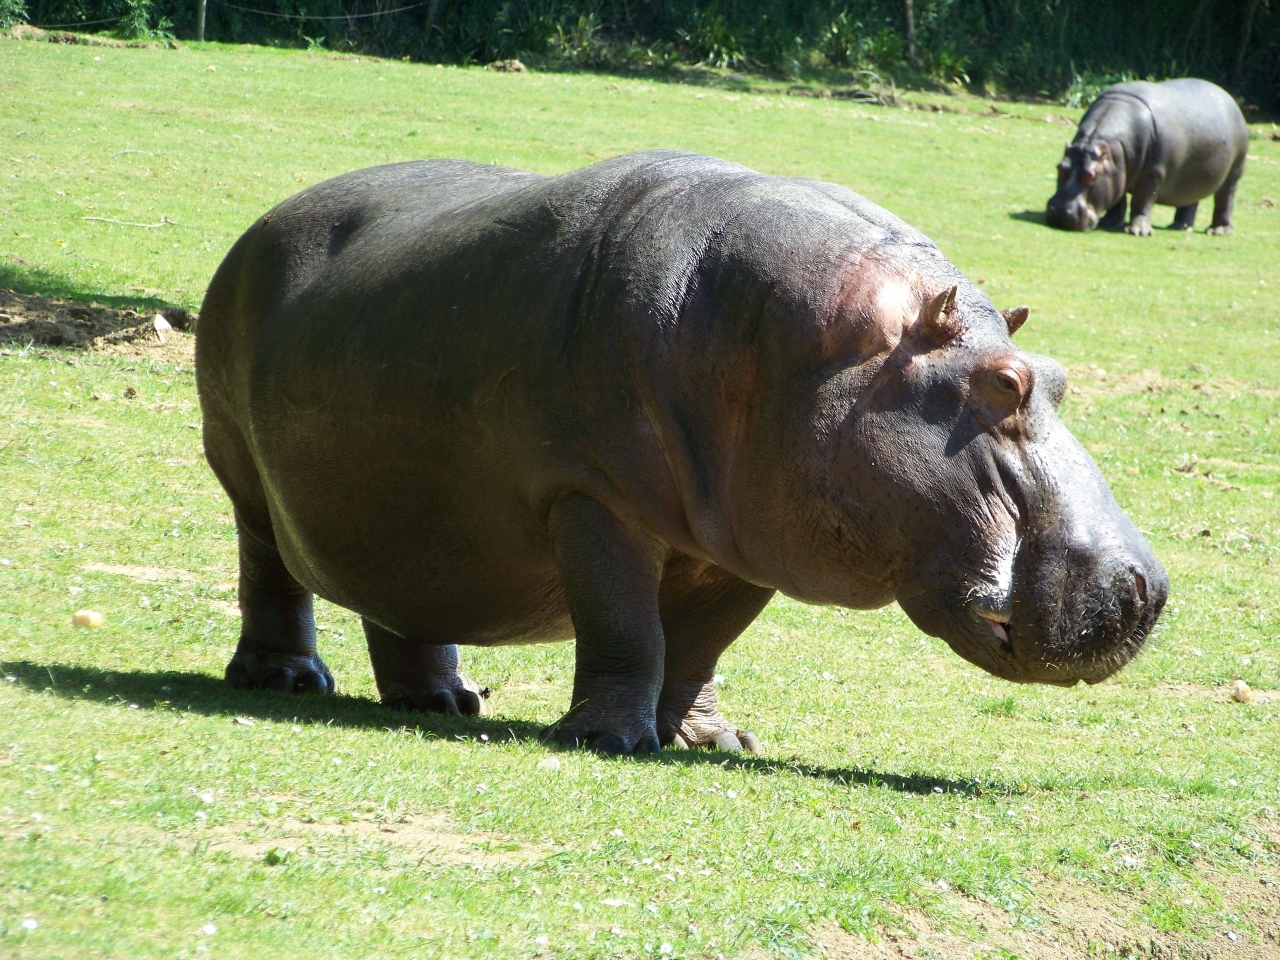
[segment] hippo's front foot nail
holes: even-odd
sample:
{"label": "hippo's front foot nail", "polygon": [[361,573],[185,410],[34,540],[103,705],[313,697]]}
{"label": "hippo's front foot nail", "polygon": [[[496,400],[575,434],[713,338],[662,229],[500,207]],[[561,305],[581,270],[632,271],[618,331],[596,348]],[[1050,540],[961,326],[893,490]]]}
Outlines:
{"label": "hippo's front foot nail", "polygon": [[318,655],[287,653],[262,649],[242,640],[225,671],[225,680],[233,687],[240,689],[264,689],[296,693],[332,693],[336,686],[331,672]]}
{"label": "hippo's front foot nail", "polygon": [[382,705],[395,709],[437,713],[453,716],[472,716],[487,717],[493,713],[489,701],[490,689],[480,687],[466,676],[456,673],[452,681],[426,690],[409,690],[392,688],[382,695]]}
{"label": "hippo's front foot nail", "polygon": [[728,752],[740,752],[745,751],[754,755],[759,755],[763,752],[760,742],[753,732],[729,727],[717,730],[707,731],[701,735],[690,731],[679,731],[670,735],[668,745],[683,749],[691,749],[697,747],[711,748]]}
{"label": "hippo's front foot nail", "polygon": [[1134,236],[1152,236],[1153,232],[1148,220],[1144,219],[1135,219],[1125,228],[1125,232]]}
{"label": "hippo's front foot nail", "polygon": [[575,716],[576,711],[572,711],[557,723],[546,729],[542,735],[544,742],[565,748],[573,749],[585,747],[598,753],[614,755],[642,755],[660,752],[661,745],[655,728],[651,725],[640,724],[629,729],[607,723],[603,718],[580,715]]}
{"label": "hippo's front foot nail", "polygon": [[1229,225],[1215,225],[1207,229],[1206,234],[1214,236],[1223,236],[1231,234],[1233,228]]}

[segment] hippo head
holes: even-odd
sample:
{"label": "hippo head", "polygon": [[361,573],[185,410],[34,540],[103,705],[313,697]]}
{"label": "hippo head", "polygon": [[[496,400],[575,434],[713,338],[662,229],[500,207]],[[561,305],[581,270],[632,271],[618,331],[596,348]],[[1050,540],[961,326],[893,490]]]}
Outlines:
{"label": "hippo head", "polygon": [[1058,167],[1058,189],[1047,205],[1045,217],[1047,225],[1061,229],[1085,232],[1094,229],[1103,215],[1125,196],[1125,174],[1109,142],[1100,140],[1093,142],[1068,143]]}
{"label": "hippo head", "polygon": [[943,639],[963,658],[1006,680],[1064,685],[1100,681],[1124,666],[1143,645],[1167,600],[1168,578],[1140,533],[1120,509],[1094,462],[1056,415],[1067,381],[1059,363],[1014,347],[1011,335],[1027,317],[1027,307],[998,313],[984,294],[960,277],[922,280],[919,274],[887,279],[868,270],[859,290],[845,291],[844,319],[825,323],[804,376],[788,375],[787,396],[801,398],[802,441],[785,452],[771,479],[805,509],[775,519],[767,557],[758,552],[752,566],[768,565],[772,582],[799,600],[868,608],[896,600],[919,628]]}

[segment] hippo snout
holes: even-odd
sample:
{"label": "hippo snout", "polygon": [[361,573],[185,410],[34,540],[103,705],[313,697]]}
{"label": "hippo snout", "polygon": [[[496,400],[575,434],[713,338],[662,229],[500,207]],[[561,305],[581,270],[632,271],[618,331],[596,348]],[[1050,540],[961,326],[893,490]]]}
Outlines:
{"label": "hippo snout", "polygon": [[1046,207],[1045,220],[1049,226],[1059,229],[1083,232],[1091,231],[1097,226],[1098,218],[1096,214],[1082,198],[1071,200],[1060,200],[1055,197],[1049,201]]}
{"label": "hippo snout", "polygon": [[1062,685],[1102,682],[1129,663],[1146,642],[1167,601],[1170,583],[1162,566],[1147,549],[1098,552],[1067,550],[1040,567],[1038,578],[1015,598],[1013,615],[1007,629],[1018,679]]}

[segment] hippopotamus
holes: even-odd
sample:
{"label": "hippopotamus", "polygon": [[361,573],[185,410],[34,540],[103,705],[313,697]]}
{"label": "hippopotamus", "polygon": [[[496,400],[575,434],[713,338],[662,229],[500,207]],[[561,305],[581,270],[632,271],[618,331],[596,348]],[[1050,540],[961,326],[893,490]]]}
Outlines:
{"label": "hippopotamus", "polygon": [[206,457],[233,504],[239,547],[240,640],[225,675],[233,687],[325,692],[335,684],[316,647],[313,594],[360,614],[382,702],[412,709],[483,715],[487,691],[462,673],[457,646],[576,641],[571,707],[546,733],[548,742],[622,754],[701,746],[758,751],[760,741],[721,714],[713,680],[718,659],[779,591],[804,603],[866,609],[897,601],[915,623],[974,664],[1006,680],[1066,685],[1104,680],[1140,650],[1164,606],[1169,582],[1147,543],[1118,506],[1093,461],[1056,416],[1066,374],[1056,361],[1017,349],[1011,339],[1028,309],[998,310],[922,233],[842,186],[764,175],[732,163],[677,151],[629,154],[555,177],[457,161],[405,162],[341,175],[271,208],[239,238],[214,275],[200,314],[196,363]]}
{"label": "hippopotamus", "polygon": [[[1240,108],[1226,91],[1212,83],[1196,79],[1179,79],[1158,83],[1138,81],[1111,85],[1088,108],[1058,167],[1058,189],[1045,208],[1048,225],[1069,230],[1120,229],[1137,236],[1150,236],[1152,206],[1157,203],[1176,207],[1173,229],[1193,229],[1199,200],[1214,195],[1213,220],[1207,232],[1216,236],[1230,233],[1236,186],[1244,171],[1248,147],[1248,130]],[[1129,224],[1125,226],[1126,194],[1133,194]]]}

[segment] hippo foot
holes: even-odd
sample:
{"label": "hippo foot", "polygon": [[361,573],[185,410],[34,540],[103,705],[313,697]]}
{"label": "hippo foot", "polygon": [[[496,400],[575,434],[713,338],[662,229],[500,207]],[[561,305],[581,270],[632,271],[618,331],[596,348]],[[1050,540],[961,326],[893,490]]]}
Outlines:
{"label": "hippo foot", "polygon": [[1232,234],[1232,229],[1231,225],[1227,224],[1225,225],[1216,225],[1209,227],[1206,231],[1207,235],[1216,236],[1223,236]]}
{"label": "hippo foot", "polygon": [[592,710],[587,703],[572,710],[541,734],[544,742],[566,748],[585,747],[602,754],[623,755],[642,755],[660,752],[661,747],[655,727],[642,721],[630,724],[618,722],[616,716],[606,716],[603,711]]}
{"label": "hippo foot", "polygon": [[317,654],[293,654],[262,649],[246,643],[242,639],[225,672],[225,681],[233,687],[240,689],[263,689],[297,693],[332,693],[335,689],[335,681],[330,671]]}
{"label": "hippo foot", "polygon": [[1135,236],[1152,236],[1153,232],[1149,220],[1144,217],[1133,219],[1125,228],[1125,233]]}
{"label": "hippo foot", "polygon": [[760,742],[754,733],[739,729],[725,718],[718,708],[713,682],[699,685],[679,695],[669,680],[659,707],[659,732],[662,744],[685,749],[703,747],[732,752],[745,751],[755,755],[763,753]]}
{"label": "hippo foot", "polygon": [[383,705],[396,709],[439,713],[454,716],[473,716],[486,717],[492,715],[492,708],[489,702],[490,688],[481,687],[465,675],[455,673],[435,678],[428,689],[418,691],[401,688],[395,685],[383,692],[381,698]]}
{"label": "hippo foot", "polygon": [[759,740],[753,732],[739,729],[725,719],[720,713],[709,718],[686,716],[677,726],[664,729],[662,738],[663,744],[683,749],[690,749],[700,747],[732,752],[744,751],[759,756],[763,751]]}

